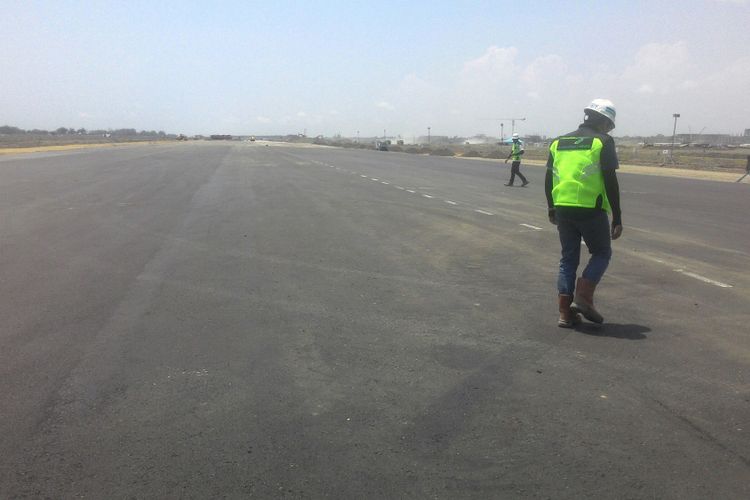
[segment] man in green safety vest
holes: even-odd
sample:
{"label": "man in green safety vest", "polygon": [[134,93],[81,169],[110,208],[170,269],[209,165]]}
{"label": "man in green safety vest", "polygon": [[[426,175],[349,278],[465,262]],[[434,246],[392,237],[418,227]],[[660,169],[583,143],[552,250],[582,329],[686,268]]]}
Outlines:
{"label": "man in green safety vest", "polygon": [[[561,255],[558,280],[559,327],[569,328],[580,322],[579,312],[587,319],[596,323],[603,323],[603,317],[594,307],[594,290],[607,269],[612,254],[611,241],[620,237],[622,233],[619,187],[616,172],[619,165],[613,138],[607,134],[615,127],[616,110],[612,102],[605,99],[595,99],[584,110],[585,116],[584,121],[576,131],[559,137],[552,142],[548,159],[545,186],[550,223],[557,225],[561,246]],[[576,280],[581,248],[581,238],[587,245],[591,257],[581,276]],[[612,213],[611,226],[607,213]]]}
{"label": "man in green safety vest", "polygon": [[511,151],[505,161],[506,165],[509,159],[512,159],[511,176],[509,181],[505,186],[513,186],[515,175],[518,175],[522,182],[522,188],[529,184],[524,175],[520,173],[521,154],[522,156],[525,151],[524,149],[518,133],[513,133],[512,138],[512,144]]}

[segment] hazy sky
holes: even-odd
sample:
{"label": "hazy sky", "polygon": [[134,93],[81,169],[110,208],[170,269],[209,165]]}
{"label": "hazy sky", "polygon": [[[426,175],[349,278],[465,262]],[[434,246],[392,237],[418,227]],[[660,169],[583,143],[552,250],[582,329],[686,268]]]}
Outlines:
{"label": "hazy sky", "polygon": [[133,128],[191,134],[273,134],[298,133],[351,136],[398,135],[408,138],[425,134],[429,125],[433,135],[499,134],[501,117],[527,117],[516,125],[517,132],[556,135],[575,128],[588,101],[599,96],[614,100],[619,114],[615,135],[672,134],[673,113],[681,113],[677,132],[740,133],[750,126],[750,0],[617,1],[356,1],[70,1],[0,1],[0,123],[28,128]]}

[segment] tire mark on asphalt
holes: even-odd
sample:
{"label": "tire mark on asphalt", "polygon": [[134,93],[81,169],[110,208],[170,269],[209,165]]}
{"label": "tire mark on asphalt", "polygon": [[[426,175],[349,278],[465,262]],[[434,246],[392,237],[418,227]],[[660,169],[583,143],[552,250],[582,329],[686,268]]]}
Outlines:
{"label": "tire mark on asphalt", "polygon": [[705,440],[713,444],[719,448],[735,457],[745,465],[745,466],[750,467],[750,459],[721,442],[719,439],[686,417],[667,405],[659,399],[652,398],[653,403],[654,402],[667,413],[684,424],[696,434]]}

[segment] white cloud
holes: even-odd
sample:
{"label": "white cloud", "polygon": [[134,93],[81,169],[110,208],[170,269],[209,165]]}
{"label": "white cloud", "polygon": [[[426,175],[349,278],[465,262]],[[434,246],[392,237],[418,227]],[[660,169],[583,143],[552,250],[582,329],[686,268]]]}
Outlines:
{"label": "white cloud", "polygon": [[747,93],[750,86],[750,57],[744,57],[723,68],[717,68],[703,79],[697,82],[693,88],[698,87],[706,93],[704,101],[716,104],[724,104],[726,111],[732,114],[741,114],[747,121],[747,111],[750,107],[750,98]]}
{"label": "white cloud", "polygon": [[521,78],[524,83],[532,87],[536,88],[545,86],[554,81],[568,72],[568,68],[562,57],[553,54],[537,58],[524,68],[521,74]]}
{"label": "white cloud", "polygon": [[697,81],[693,80],[686,80],[681,83],[680,83],[679,87],[680,89],[689,90],[699,88],[700,84]]}
{"label": "white cloud", "polygon": [[[729,130],[740,130],[749,126],[740,111],[749,105],[747,90],[750,86],[750,56],[728,64],[717,62],[707,71],[690,51],[686,41],[679,40],[663,43],[649,43],[633,50],[628,63],[622,68],[588,65],[583,61],[568,61],[558,54],[544,54],[525,59],[516,47],[489,47],[478,57],[468,58],[458,71],[446,79],[434,80],[408,73],[390,98],[376,104],[377,108],[399,111],[392,115],[405,134],[423,135],[427,125],[432,126],[433,134],[467,134],[479,132],[499,135],[501,117],[527,117],[526,121],[515,121],[516,130],[525,133],[538,132],[549,135],[571,131],[582,117],[582,109],[591,99],[599,97],[612,99],[619,109],[617,135],[663,133],[670,130],[671,114],[682,112],[685,125],[701,126],[715,123],[717,115],[728,118],[721,124]],[[506,135],[510,130],[510,120],[504,120]],[[389,124],[388,130],[397,128]]]}
{"label": "white cloud", "polygon": [[508,107],[517,107],[520,103],[525,90],[519,90],[519,82],[518,75],[522,70],[516,63],[518,49],[514,47],[504,47],[490,46],[481,56],[466,62],[457,77],[456,81],[447,89],[450,106],[462,110],[465,117],[464,125],[475,130],[479,124],[478,120],[494,117],[499,113],[504,114],[517,112]]}
{"label": "white cloud", "polygon": [[397,95],[403,98],[411,101],[416,100],[422,100],[426,98],[430,99],[442,92],[442,90],[439,86],[420,77],[413,73],[404,76],[398,87]]}
{"label": "white cloud", "polygon": [[671,44],[664,44],[652,43],[642,46],[636,53],[632,64],[626,67],[620,76],[624,80],[632,83],[632,87],[637,88],[640,93],[645,90],[650,93],[666,94],[671,92],[694,71],[690,60],[687,43],[682,40]]}
{"label": "white cloud", "polygon": [[482,56],[465,63],[462,72],[462,77],[470,80],[481,79],[487,81],[494,81],[503,80],[511,78],[515,75],[517,68],[515,62],[518,53],[518,49],[514,47],[502,48],[495,46],[490,46]]}
{"label": "white cloud", "polygon": [[651,94],[655,91],[652,85],[648,84],[642,84],[637,88],[636,92],[644,94]]}
{"label": "white cloud", "polygon": [[300,111],[295,115],[300,118],[304,118],[307,117],[307,113],[304,112],[304,111]]}
{"label": "white cloud", "polygon": [[[684,42],[676,42],[672,44],[648,44],[637,51],[633,63],[620,74],[615,74],[612,86],[616,93],[620,133],[647,134],[668,132],[669,118],[675,112],[682,114],[681,121],[684,127],[691,125],[695,128],[707,125],[725,132],[739,131],[747,127],[747,118],[740,110],[750,107],[747,91],[750,86],[750,58],[746,57],[728,64],[716,62],[707,72],[701,67]],[[628,87],[637,91],[629,92]]]}
{"label": "white cloud", "polygon": [[257,116],[256,118],[257,122],[262,123],[270,123],[273,121],[269,118],[264,116]]}

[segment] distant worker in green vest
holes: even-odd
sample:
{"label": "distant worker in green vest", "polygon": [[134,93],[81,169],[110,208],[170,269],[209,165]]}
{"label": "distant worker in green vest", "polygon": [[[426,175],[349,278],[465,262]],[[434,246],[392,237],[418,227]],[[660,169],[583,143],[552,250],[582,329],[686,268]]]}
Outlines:
{"label": "distant worker in green vest", "polygon": [[521,156],[525,153],[524,149],[518,133],[513,133],[512,138],[512,144],[511,151],[505,161],[506,165],[509,159],[512,159],[511,176],[509,181],[505,186],[513,186],[515,175],[518,175],[522,182],[522,188],[529,184],[524,175],[520,173]]}
{"label": "distant worker in green vest", "polygon": [[[561,257],[557,284],[558,290],[559,317],[558,327],[570,328],[581,321],[579,313],[592,322],[603,323],[603,316],[594,308],[594,291],[606,271],[612,255],[611,241],[620,237],[623,229],[621,216],[619,188],[616,173],[619,165],[614,140],[608,133],[615,128],[616,109],[613,103],[606,99],[595,99],[584,110],[585,116],[584,121],[577,130],[559,137],[551,143],[545,180],[545,190],[548,207],[548,216],[551,223],[557,225],[561,247]],[[581,276],[576,281],[581,249],[581,238],[585,242],[591,256]],[[610,226],[608,211],[613,215]]]}

